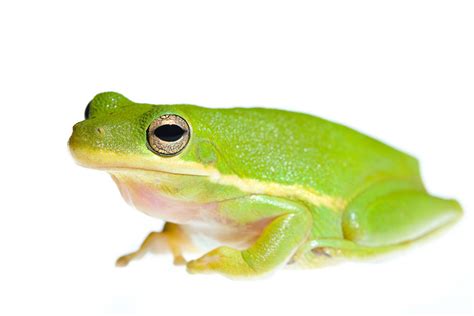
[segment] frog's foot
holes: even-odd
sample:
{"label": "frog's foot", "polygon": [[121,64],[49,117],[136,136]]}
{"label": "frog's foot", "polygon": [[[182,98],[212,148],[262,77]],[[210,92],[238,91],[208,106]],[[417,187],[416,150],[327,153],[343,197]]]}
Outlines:
{"label": "frog's foot", "polygon": [[322,238],[308,241],[298,249],[292,259],[294,266],[302,268],[317,268],[339,263],[344,258],[361,258],[369,257],[391,251],[400,248],[405,245],[393,245],[382,247],[365,247],[348,240],[333,238]]}
{"label": "frog's foot", "polygon": [[182,230],[178,225],[170,223],[166,223],[162,232],[151,232],[143,242],[137,251],[124,255],[117,259],[116,266],[121,267],[127,266],[132,260],[136,260],[141,258],[148,253],[162,253],[167,251],[171,252],[174,258],[174,265],[183,265],[187,263],[182,254],[182,252],[184,247],[188,247],[190,244],[189,240]]}
{"label": "frog's foot", "polygon": [[330,243],[320,243],[320,240],[310,240],[301,245],[288,263],[288,266],[300,268],[313,268],[326,266],[330,264],[336,263],[340,259],[341,255],[341,251],[338,247],[339,243],[334,244]]}
{"label": "frog's foot", "polygon": [[217,272],[229,275],[252,275],[256,272],[245,260],[242,252],[238,250],[228,247],[219,247],[200,257],[199,259],[193,260],[187,263],[187,270],[191,273],[206,273]]}

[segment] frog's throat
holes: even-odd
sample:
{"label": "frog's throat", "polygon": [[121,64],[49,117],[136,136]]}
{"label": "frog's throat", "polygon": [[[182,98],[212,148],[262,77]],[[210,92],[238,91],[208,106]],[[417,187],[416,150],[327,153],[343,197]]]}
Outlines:
{"label": "frog's throat", "polygon": [[79,164],[85,167],[103,170],[109,172],[113,170],[134,170],[146,172],[156,172],[181,175],[196,176],[202,176],[207,177],[210,182],[226,186],[232,186],[237,188],[244,192],[251,194],[264,194],[268,195],[292,198],[304,201],[311,205],[327,207],[335,211],[342,211],[346,205],[346,200],[342,198],[327,195],[317,192],[316,190],[305,188],[299,185],[291,185],[272,182],[267,182],[250,178],[242,178],[236,175],[222,174],[219,170],[212,166],[208,166],[195,162],[182,160],[177,157],[163,158],[157,158],[153,156],[126,154],[119,154],[111,152],[86,149],[79,150],[75,149],[71,149],[72,155]]}

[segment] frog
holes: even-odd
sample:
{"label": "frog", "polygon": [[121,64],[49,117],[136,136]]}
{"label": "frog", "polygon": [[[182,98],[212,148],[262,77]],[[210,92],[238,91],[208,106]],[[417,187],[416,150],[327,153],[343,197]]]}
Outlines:
{"label": "frog", "polygon": [[[340,260],[354,260],[368,258],[405,247],[432,235],[460,219],[464,210],[457,200],[433,196],[427,190],[422,180],[418,160],[410,155],[349,127],[309,114],[262,107],[209,108],[188,104],[160,104],[136,103],[115,92],[104,92],[95,96],[86,107],[84,120],[74,125],[68,144],[72,156],[79,165],[108,172],[129,204],[148,215],[164,221],[163,230],[150,232],[138,249],[119,258],[115,265],[123,267],[149,253],[171,253],[175,265],[185,265],[189,273],[218,273],[231,278],[248,278],[266,275],[284,266],[319,267]],[[204,240],[215,246],[193,260],[185,260],[185,254],[199,248],[197,240]]]}

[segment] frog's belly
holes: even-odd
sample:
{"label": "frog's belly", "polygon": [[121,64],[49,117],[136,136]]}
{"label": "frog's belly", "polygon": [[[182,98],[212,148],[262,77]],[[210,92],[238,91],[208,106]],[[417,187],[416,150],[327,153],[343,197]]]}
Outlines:
{"label": "frog's belly", "polygon": [[218,210],[219,202],[201,203],[177,200],[159,192],[153,185],[114,175],[112,176],[126,202],[141,211],[153,217],[172,223],[181,224],[183,229],[189,233],[196,240],[205,240],[208,245],[210,241],[216,241],[222,244],[230,245],[236,247],[246,247],[255,241],[270,220],[262,220],[254,223],[240,224],[233,221],[223,216]]}

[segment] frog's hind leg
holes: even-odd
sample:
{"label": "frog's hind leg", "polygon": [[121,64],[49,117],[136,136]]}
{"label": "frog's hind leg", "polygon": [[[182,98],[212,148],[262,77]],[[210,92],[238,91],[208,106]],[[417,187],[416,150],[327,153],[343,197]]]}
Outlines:
{"label": "frog's hind leg", "polygon": [[404,190],[393,192],[382,192],[383,188],[378,188],[363,195],[348,206],[343,216],[342,221],[343,238],[317,238],[307,242],[296,254],[294,260],[300,266],[316,267],[333,262],[338,258],[360,258],[369,257],[405,247],[413,241],[417,240],[454,222],[462,215],[461,206],[455,201],[434,197],[421,190]]}
{"label": "frog's hind leg", "polygon": [[342,220],[344,239],[352,241],[358,245],[372,248],[392,246],[409,242],[416,240],[458,219],[462,214],[462,209],[457,201],[438,198],[430,195],[423,191],[411,190],[404,190],[385,194],[372,199],[363,196],[360,201],[355,200],[347,209]]}
{"label": "frog's hind leg", "polygon": [[139,259],[149,252],[154,253],[160,253],[168,251],[172,253],[174,260],[174,264],[181,265],[187,263],[182,254],[183,250],[191,247],[191,242],[179,225],[167,222],[161,232],[152,232],[147,236],[138,250],[123,256],[117,259],[116,265],[120,267],[126,266],[130,261]]}

